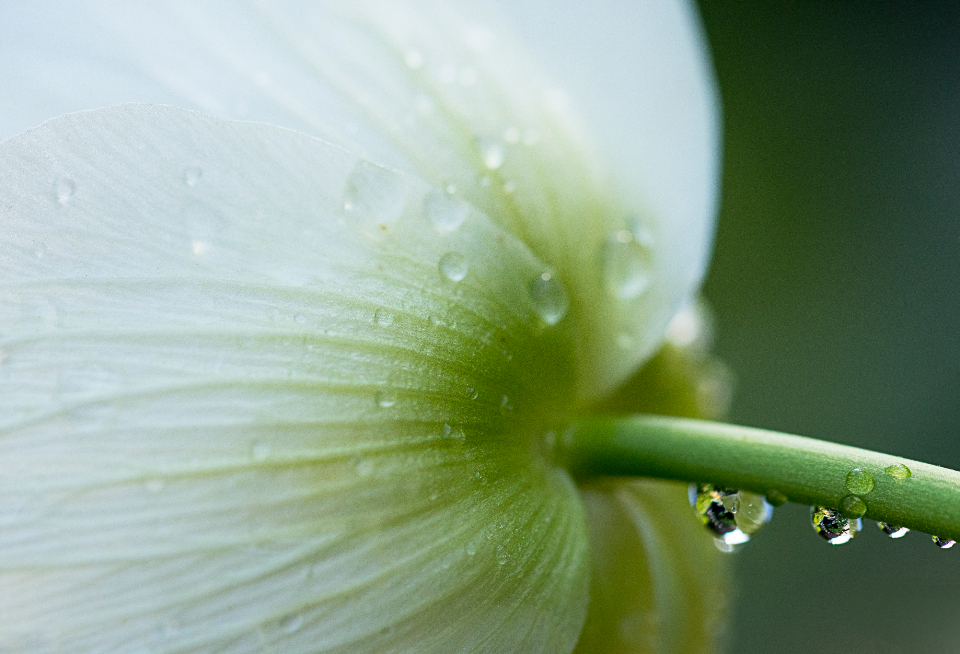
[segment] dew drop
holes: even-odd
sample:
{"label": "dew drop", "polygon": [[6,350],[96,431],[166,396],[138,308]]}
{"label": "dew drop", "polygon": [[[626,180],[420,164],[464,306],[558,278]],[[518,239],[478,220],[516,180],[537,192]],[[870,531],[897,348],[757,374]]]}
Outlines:
{"label": "dew drop", "polygon": [[392,394],[387,391],[379,391],[376,396],[376,403],[378,407],[383,408],[388,408],[393,407],[396,403],[396,398]]}
{"label": "dew drop", "polygon": [[476,553],[476,547],[474,542],[470,540],[465,547],[465,551],[468,556],[474,556]]}
{"label": "dew drop", "polygon": [[303,618],[301,614],[292,614],[283,618],[280,623],[280,627],[283,632],[287,634],[292,634],[299,630],[303,623]]}
{"label": "dew drop", "polygon": [[569,298],[566,291],[560,281],[549,273],[543,273],[531,282],[529,288],[529,295],[536,313],[549,325],[554,325],[564,318],[569,308]]}
{"label": "dew drop", "polygon": [[193,187],[198,183],[202,175],[202,170],[198,167],[192,166],[184,169],[183,174],[183,181],[189,186]]}
{"label": "dew drop", "polygon": [[840,545],[848,542],[860,533],[862,526],[862,519],[850,519],[843,517],[840,511],[820,506],[812,506],[811,511],[811,521],[813,529],[831,545]]}
{"label": "dew drop", "polygon": [[385,327],[393,324],[394,320],[393,314],[384,309],[380,308],[375,311],[374,316],[374,321],[377,325]]}
{"label": "dew drop", "polygon": [[713,532],[720,543],[716,544],[723,551],[733,551],[733,547],[748,542],[772,517],[773,508],[762,495],[720,487],[710,484],[691,484],[689,488],[690,502],[702,523]]}
{"label": "dew drop", "polygon": [[771,489],[767,491],[766,496],[767,501],[774,507],[782,506],[788,502],[788,497],[781,492],[775,489]]}
{"label": "dew drop", "polygon": [[857,519],[862,517],[867,511],[867,506],[863,499],[855,495],[850,495],[842,498],[840,505],[840,511],[843,516],[848,519]]}
{"label": "dew drop", "polygon": [[497,142],[485,142],[480,145],[484,165],[491,170],[499,169],[505,161],[505,152],[503,146]]}
{"label": "dew drop", "polygon": [[457,282],[462,281],[466,276],[468,272],[468,264],[465,256],[458,252],[448,252],[441,257],[439,261],[439,271],[446,277],[452,281]]}
{"label": "dew drop", "polygon": [[913,475],[911,471],[905,464],[895,464],[890,466],[889,466],[884,469],[885,473],[897,481],[903,481]]}
{"label": "dew drop", "polygon": [[932,538],[933,542],[941,549],[950,549],[956,544],[956,540],[945,539],[934,535]]}
{"label": "dew drop", "polygon": [[466,219],[468,212],[468,205],[450,193],[435,189],[427,193],[423,202],[424,211],[436,230],[441,233],[449,233],[459,228]]}
{"label": "dew drop", "polygon": [[899,539],[909,533],[910,529],[891,524],[884,522],[878,522],[878,527],[888,536],[893,539]]}
{"label": "dew drop", "polygon": [[875,483],[873,476],[867,471],[861,468],[854,468],[847,474],[845,482],[847,489],[852,493],[859,495],[865,495],[869,493],[874,489]]}
{"label": "dew drop", "polygon": [[359,161],[346,180],[343,198],[343,206],[346,214],[364,226],[385,228],[399,219],[406,203],[407,195],[407,183],[402,175],[389,169],[364,161]]}
{"label": "dew drop", "polygon": [[269,444],[260,441],[256,441],[251,446],[251,456],[253,460],[258,462],[265,461],[271,455],[271,448]]}
{"label": "dew drop", "polygon": [[62,205],[66,205],[72,198],[75,192],[75,185],[73,181],[62,177],[55,182],[55,194],[58,202]]}
{"label": "dew drop", "polygon": [[479,393],[476,389],[472,387],[467,387],[467,395],[470,400],[475,400],[479,397]]}
{"label": "dew drop", "polygon": [[646,238],[642,240],[635,237],[630,231],[620,230],[604,244],[602,253],[605,287],[612,296],[622,299],[632,299],[640,296],[648,289],[652,281],[653,259],[652,239]]}

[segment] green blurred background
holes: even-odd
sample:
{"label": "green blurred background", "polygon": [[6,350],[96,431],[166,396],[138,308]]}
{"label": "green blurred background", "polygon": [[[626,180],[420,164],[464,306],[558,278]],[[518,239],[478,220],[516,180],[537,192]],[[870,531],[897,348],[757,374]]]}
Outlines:
{"label": "green blurred background", "polygon": [[[960,3],[816,0],[702,0],[699,4],[715,60],[725,113],[725,169],[717,245],[705,292],[716,313],[717,352],[733,369],[738,380],[730,420],[876,449],[960,469]],[[887,540],[870,521],[860,537],[846,546],[829,546],[808,525],[808,509],[790,505],[777,510],[773,523],[734,559],[738,582],[735,619],[727,636],[729,653],[867,653],[960,652],[960,547],[941,552],[925,535],[911,534],[899,541]]]}

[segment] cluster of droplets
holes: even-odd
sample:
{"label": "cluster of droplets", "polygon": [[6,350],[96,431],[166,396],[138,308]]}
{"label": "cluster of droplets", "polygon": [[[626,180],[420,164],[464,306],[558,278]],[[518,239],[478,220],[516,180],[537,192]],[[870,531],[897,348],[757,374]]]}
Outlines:
{"label": "cluster of droplets", "polygon": [[[773,508],[787,502],[788,498],[781,492],[774,490],[768,491],[766,496],[709,484],[691,484],[689,491],[690,501],[701,521],[714,535],[718,549],[729,552],[747,541],[771,518]],[[811,507],[811,524],[815,532],[833,546],[848,543],[862,531],[862,517],[867,513],[867,505],[863,497],[873,491],[876,484],[873,474],[862,468],[855,468],[849,471],[845,479],[845,486],[850,493],[841,500],[838,508],[816,505]],[[898,483],[912,477],[910,469],[904,464],[894,464],[884,469],[885,473]],[[907,527],[880,521],[877,527],[889,537],[897,540],[911,531]],[[942,549],[952,548],[956,541],[933,535],[932,541]]]}
{"label": "cluster of droplets", "polygon": [[689,490],[690,502],[703,525],[713,533],[718,549],[725,552],[733,552],[739,546],[749,541],[754,534],[772,519],[773,507],[763,495],[721,487],[710,484],[691,484]]}

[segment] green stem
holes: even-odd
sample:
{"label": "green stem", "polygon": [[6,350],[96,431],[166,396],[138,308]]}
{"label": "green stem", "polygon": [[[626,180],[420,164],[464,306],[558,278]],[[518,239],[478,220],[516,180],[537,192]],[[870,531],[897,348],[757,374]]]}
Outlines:
{"label": "green stem", "polygon": [[[837,508],[847,495],[857,495],[868,505],[865,517],[960,541],[960,472],[916,461],[823,441],[758,429],[704,421],[658,416],[632,416],[619,418],[602,417],[579,419],[565,436],[560,457],[577,476],[641,476],[712,484],[770,495],[775,490],[793,502]],[[870,492],[855,492],[847,486],[848,472],[856,468],[869,472],[876,484]],[[897,465],[906,466],[912,475],[902,480],[884,471]]]}

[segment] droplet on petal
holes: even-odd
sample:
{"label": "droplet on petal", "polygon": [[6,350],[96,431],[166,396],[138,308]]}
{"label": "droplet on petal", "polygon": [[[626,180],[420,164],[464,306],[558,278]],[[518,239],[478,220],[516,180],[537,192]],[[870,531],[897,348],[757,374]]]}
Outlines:
{"label": "droplet on petal", "polygon": [[467,275],[469,267],[465,256],[458,252],[448,252],[441,257],[439,263],[439,271],[446,277],[452,281],[458,282],[463,280]]}
{"label": "droplet on petal", "polygon": [[652,281],[653,259],[653,249],[648,239],[640,240],[627,230],[620,230],[604,244],[602,253],[604,276],[604,281],[608,292],[613,296],[620,299],[632,299],[640,296],[648,289]]}
{"label": "droplet on petal", "polygon": [[75,192],[75,184],[71,179],[61,178],[55,182],[54,188],[57,201],[62,205],[66,205],[72,198]]}
{"label": "droplet on petal", "polygon": [[407,182],[401,174],[387,168],[364,161],[359,161],[348,177],[345,185],[343,205],[346,214],[365,227],[377,227],[383,230],[399,219],[403,212],[407,198]]}
{"label": "droplet on petal", "polygon": [[532,281],[529,288],[529,293],[535,312],[549,325],[554,325],[564,318],[569,308],[569,298],[562,284],[550,273],[544,273]]}
{"label": "droplet on petal", "polygon": [[189,186],[193,187],[198,183],[202,175],[202,171],[199,167],[191,166],[183,170],[183,181]]}
{"label": "droplet on petal", "polygon": [[466,219],[468,212],[468,205],[448,192],[435,189],[428,192],[424,199],[424,211],[436,230],[441,233],[447,233],[455,231]]}

